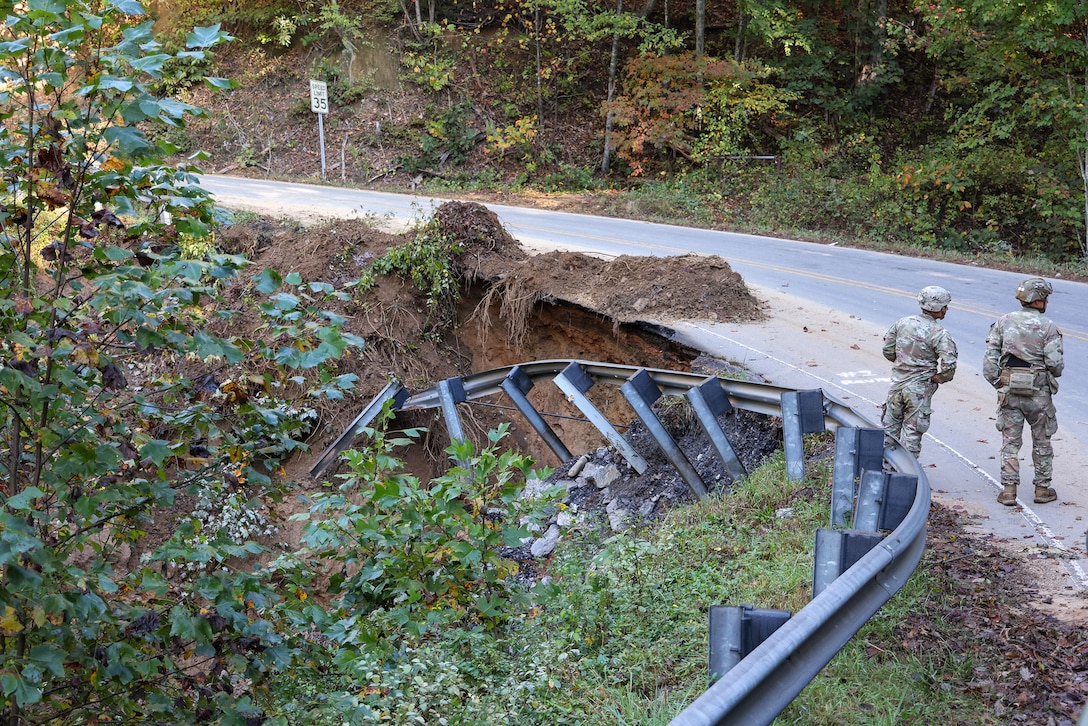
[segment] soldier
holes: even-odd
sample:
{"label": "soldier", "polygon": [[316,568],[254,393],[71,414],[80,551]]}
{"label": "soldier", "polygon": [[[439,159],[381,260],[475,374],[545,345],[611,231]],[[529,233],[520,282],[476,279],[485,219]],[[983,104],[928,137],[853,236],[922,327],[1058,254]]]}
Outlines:
{"label": "soldier", "polygon": [[987,337],[982,376],[998,391],[997,429],[1002,432],[1001,463],[1001,482],[1004,488],[996,501],[1007,506],[1016,505],[1016,492],[1019,481],[1019,452],[1022,446],[1025,420],[1031,428],[1034,475],[1034,503],[1048,503],[1058,499],[1052,486],[1053,454],[1051,439],[1058,427],[1052,396],[1058,389],[1058,379],[1064,368],[1062,335],[1056,325],[1044,315],[1053,286],[1043,278],[1028,278],[1018,286],[1015,296],[1021,303],[1021,310],[1004,315],[992,324]]}
{"label": "soldier", "polygon": [[951,336],[939,322],[946,316],[952,295],[940,286],[926,286],[917,296],[921,314],[904,317],[891,326],[884,337],[883,356],[893,363],[893,381],[884,404],[882,421],[886,435],[885,446],[891,445],[898,439],[916,458],[920,453],[922,436],[929,429],[932,397],[940,384],[953,380],[957,363],[957,348]]}

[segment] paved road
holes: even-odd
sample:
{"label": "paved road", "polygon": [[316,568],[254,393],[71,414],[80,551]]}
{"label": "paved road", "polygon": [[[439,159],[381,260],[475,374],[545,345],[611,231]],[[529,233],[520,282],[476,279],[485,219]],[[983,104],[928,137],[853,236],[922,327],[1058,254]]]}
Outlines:
{"label": "paved road", "polygon": [[[980,376],[984,342],[989,325],[999,315],[1019,307],[1013,295],[1022,275],[970,266],[783,239],[488,204],[523,245],[536,250],[565,249],[606,256],[637,255],[717,254],[724,257],[768,306],[771,321],[747,325],[690,321],[676,324],[677,338],[701,349],[742,363],[780,385],[827,390],[876,420],[889,380],[889,366],[880,353],[883,332],[896,318],[916,312],[915,294],[924,286],[937,283],[951,290],[954,299],[945,323],[960,347],[960,366],[955,380],[937,392],[932,426],[921,455],[936,496],[964,505],[978,520],[978,528],[1052,561],[1065,589],[1088,594],[1088,563],[1086,559],[1088,430],[1088,285],[1055,279],[1048,314],[1063,329],[1067,366],[1056,401],[1061,429],[1055,439],[1055,482],[1060,501],[1046,505],[1031,504],[1030,456],[1022,468],[1021,507],[1007,508],[996,504],[999,436],[993,426],[996,395]],[[316,186],[208,176],[202,182],[222,206],[311,218],[346,216],[369,217],[391,229],[425,218],[441,200]]]}

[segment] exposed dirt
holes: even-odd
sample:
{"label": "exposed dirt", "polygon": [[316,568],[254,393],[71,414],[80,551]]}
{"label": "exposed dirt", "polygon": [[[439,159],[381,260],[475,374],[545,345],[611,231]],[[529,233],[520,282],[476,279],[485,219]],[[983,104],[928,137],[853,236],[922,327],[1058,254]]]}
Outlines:
{"label": "exposed dirt", "polygon": [[[457,301],[431,307],[409,280],[385,274],[366,295],[357,295],[337,311],[350,317],[349,330],[367,341],[359,355],[341,362],[340,373],[355,373],[360,379],[354,398],[320,410],[322,424],[310,442],[319,453],[386,384],[391,374],[413,393],[444,378],[537,359],[572,358],[687,371],[697,352],[669,342],[656,333],[657,326],[670,320],[715,317],[748,322],[760,318],[761,306],[722,258],[694,256],[660,259],[624,256],[609,262],[578,253],[561,252],[530,256],[507,234],[494,214],[477,203],[450,202],[437,209],[436,219],[444,232],[459,240],[464,247],[455,265],[464,284]],[[329,222],[305,229],[293,223],[258,222],[227,228],[222,245],[225,251],[249,255],[255,271],[270,267],[284,274],[296,271],[305,281],[325,281],[338,286],[359,277],[392,246],[404,243],[406,238],[377,231],[358,221]],[[556,424],[559,435],[590,451],[598,445],[599,435],[587,423],[569,418]],[[532,397],[539,410],[576,414],[559,391],[534,391]],[[467,424],[480,435],[505,416],[505,409],[472,409]],[[435,442],[427,454],[439,452],[441,428],[429,420],[412,421],[434,428]],[[233,304],[241,304],[247,285],[238,283],[227,295]],[[614,394],[598,404],[609,414],[623,401]],[[234,322],[236,333],[256,325],[255,316]],[[543,465],[558,465],[548,450],[539,454]]]}

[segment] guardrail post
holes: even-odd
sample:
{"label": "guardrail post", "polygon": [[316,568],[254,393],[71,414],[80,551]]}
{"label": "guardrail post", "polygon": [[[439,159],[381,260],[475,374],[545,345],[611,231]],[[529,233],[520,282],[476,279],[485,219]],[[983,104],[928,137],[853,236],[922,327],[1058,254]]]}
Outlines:
{"label": "guardrail post", "polygon": [[566,395],[569,401],[575,405],[621,454],[632,468],[642,475],[649,466],[645,460],[615,429],[584,394],[595,384],[593,380],[577,362],[572,362],[562,371],[555,376],[554,382]]}
{"label": "guardrail post", "polygon": [[790,480],[798,480],[804,478],[804,461],[803,434],[821,432],[825,430],[823,405],[824,401],[822,389],[784,392],[780,397],[780,404],[783,420],[783,430],[787,475]]}
{"label": "guardrail post", "polygon": [[813,591],[813,599],[883,539],[880,533],[867,531],[818,529],[816,534]]}
{"label": "guardrail post", "polygon": [[836,429],[836,437],[831,508],[831,528],[847,526],[847,515],[853,508],[858,479],[863,470],[881,470],[883,463],[883,445],[884,433],[882,429],[868,428],[843,427]]}
{"label": "guardrail post", "polygon": [[862,481],[858,496],[855,526],[868,531],[889,530],[894,529],[904,518],[912,505],[917,489],[917,476],[893,472],[875,471],[864,471],[862,477]]}
{"label": "guardrail post", "polygon": [[353,440],[382,410],[386,402],[391,400],[393,409],[397,410],[409,396],[409,392],[398,381],[390,381],[368,405],[364,408],[344,431],[323,453],[311,468],[309,473],[313,477],[317,477],[335,460],[337,456],[350,446]]}
{"label": "guardrail post", "polygon": [[787,621],[792,616],[788,611],[764,609],[756,609],[748,605],[735,606],[711,606],[709,616],[709,684],[712,685]]}
{"label": "guardrail post", "polygon": [[448,430],[451,443],[464,442],[465,436],[456,405],[467,400],[462,381],[458,376],[437,382],[437,389],[445,422]]}
{"label": "guardrail post", "polygon": [[502,389],[534,429],[549,446],[561,462],[567,462],[573,457],[569,450],[528,399],[526,395],[533,387],[534,383],[519,366],[514,366],[500,384]]}
{"label": "guardrail post", "polygon": [[718,378],[710,377],[697,386],[687,389],[687,397],[700,423],[710,440],[725,468],[735,482],[747,476],[747,471],[736,454],[717,418],[732,411],[733,407]]}
{"label": "guardrail post", "polygon": [[707,494],[707,488],[698,473],[652,409],[652,404],[663,395],[647,371],[642,369],[629,378],[619,389],[663,452],[686,483],[696,499],[703,499]]}

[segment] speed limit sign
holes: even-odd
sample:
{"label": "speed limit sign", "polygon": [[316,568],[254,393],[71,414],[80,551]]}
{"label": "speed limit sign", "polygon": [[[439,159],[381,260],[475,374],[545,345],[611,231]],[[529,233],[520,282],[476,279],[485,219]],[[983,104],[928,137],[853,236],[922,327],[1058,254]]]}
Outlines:
{"label": "speed limit sign", "polygon": [[327,86],[326,81],[310,80],[310,92],[311,108],[312,112],[320,114],[328,113],[329,109]]}

